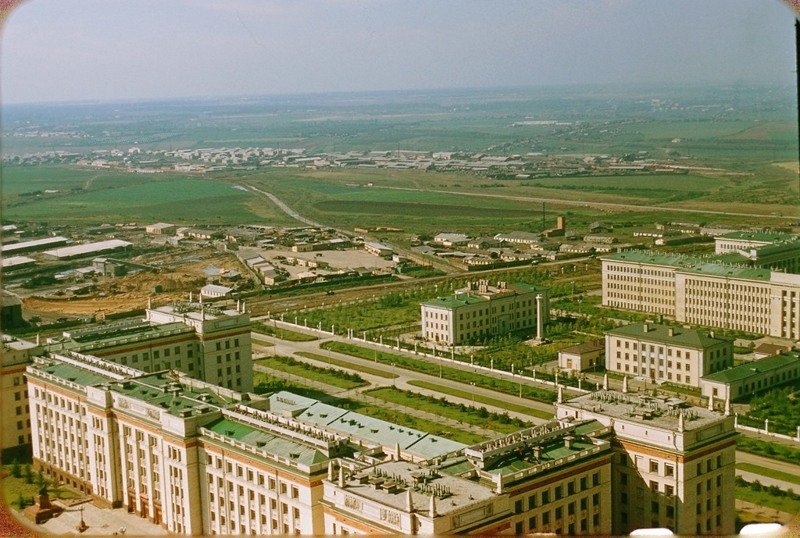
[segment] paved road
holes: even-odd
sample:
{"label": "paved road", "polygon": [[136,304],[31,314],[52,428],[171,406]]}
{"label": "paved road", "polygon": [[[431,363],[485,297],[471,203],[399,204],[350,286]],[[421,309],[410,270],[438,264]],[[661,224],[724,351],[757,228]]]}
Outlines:
{"label": "paved road", "polygon": [[310,226],[317,227],[328,227],[316,222],[301,215],[292,209],[281,200],[272,194],[252,186],[248,185],[247,187],[253,191],[263,195],[267,197],[277,206],[289,216],[292,218]]}
{"label": "paved road", "polygon": [[[292,356],[296,359],[308,362],[316,362],[295,354],[300,351],[314,353],[332,357],[352,364],[357,372],[363,377],[367,376],[359,371],[358,364],[398,375],[395,380],[380,378],[378,385],[393,385],[399,388],[421,394],[442,397],[440,393],[411,385],[409,381],[414,380],[425,381],[493,398],[502,401],[533,408],[551,414],[555,412],[552,405],[537,401],[510,395],[431,375],[406,370],[381,362],[376,362],[326,350],[319,348],[319,344],[334,338],[308,342],[294,342],[286,341],[256,333],[251,334],[256,343],[260,340],[274,343],[274,346],[269,348],[274,354]],[[509,415],[524,420],[538,424],[546,421],[529,415],[508,411]],[[448,395],[447,399],[452,402],[467,405],[475,405],[472,401]],[[483,404],[478,401],[477,406],[481,407],[485,406],[487,410],[502,413],[507,410]],[[336,337],[337,340],[347,340],[342,337]],[[465,370],[470,371],[467,364]],[[317,364],[326,364],[321,361]]]}

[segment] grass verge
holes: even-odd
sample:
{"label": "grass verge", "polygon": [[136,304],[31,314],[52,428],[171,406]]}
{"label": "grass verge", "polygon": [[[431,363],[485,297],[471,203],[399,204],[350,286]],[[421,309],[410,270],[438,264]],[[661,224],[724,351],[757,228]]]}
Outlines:
{"label": "grass verge", "polygon": [[553,403],[557,397],[555,392],[506,380],[493,378],[443,365],[354,345],[340,342],[330,341],[320,344],[322,348],[369,360],[374,360],[386,363],[392,363],[401,368],[431,375],[440,375],[449,379],[467,384],[472,383],[478,386],[513,395],[520,395],[524,397],[548,403]]}
{"label": "grass verge", "polygon": [[311,352],[296,352],[297,355],[323,362],[340,367],[358,371],[359,372],[380,377],[387,379],[396,379],[398,375],[378,369],[355,364],[328,356]]}
{"label": "grass verge", "polygon": [[476,409],[468,406],[447,402],[444,398],[440,400],[429,396],[425,396],[391,387],[372,389],[364,393],[370,396],[408,407],[431,413],[463,423],[470,424],[503,433],[512,433],[529,425],[524,422],[501,414],[487,412],[486,408]]}
{"label": "grass verge", "polygon": [[800,485],[800,477],[794,474],[781,471],[746,462],[736,463],[736,468],[745,471],[755,473],[761,476],[767,477],[795,484]]}
{"label": "grass verge", "polygon": [[354,388],[366,385],[366,381],[356,374],[335,369],[331,369],[317,366],[298,361],[290,357],[281,356],[277,356],[266,359],[255,361],[256,364],[297,376],[348,390]]}
{"label": "grass verge", "polygon": [[395,424],[415,429],[456,441],[464,444],[471,445],[487,440],[485,436],[442,425],[432,421],[420,418],[401,412],[349,399],[335,397],[301,384],[282,380],[260,372],[254,372],[254,391],[258,394],[265,394],[282,391],[286,391],[312,398],[334,406]]}
{"label": "grass verge", "polygon": [[524,414],[543,419],[552,419],[554,414],[552,414],[525,406],[507,402],[486,396],[442,385],[419,380],[411,380],[407,382],[411,385],[434,391],[483,404]]}
{"label": "grass verge", "polygon": [[297,342],[308,342],[317,340],[319,339],[315,336],[290,330],[261,323],[254,323],[251,329],[255,332],[275,337],[283,340]]}

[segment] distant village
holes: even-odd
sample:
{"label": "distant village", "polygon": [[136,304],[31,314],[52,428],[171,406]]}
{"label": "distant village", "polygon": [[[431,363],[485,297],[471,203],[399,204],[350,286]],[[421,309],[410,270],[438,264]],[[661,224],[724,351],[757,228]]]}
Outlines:
{"label": "distant village", "polygon": [[[582,175],[664,173],[685,174],[691,167],[672,162],[652,159],[646,151],[616,156],[603,154],[593,155],[569,153],[565,147],[557,153],[541,151],[507,155],[478,152],[387,150],[332,152],[312,152],[303,148],[272,148],[266,147],[153,150],[133,146],[126,149],[101,149],[88,152],[49,151],[22,155],[4,155],[4,162],[21,165],[50,164],[68,164],[93,168],[113,168],[143,174],[171,172],[202,173],[231,170],[255,170],[266,167],[317,169],[348,168],[441,171],[470,171],[502,179],[528,179]],[[675,139],[673,143],[678,144],[681,140]]]}

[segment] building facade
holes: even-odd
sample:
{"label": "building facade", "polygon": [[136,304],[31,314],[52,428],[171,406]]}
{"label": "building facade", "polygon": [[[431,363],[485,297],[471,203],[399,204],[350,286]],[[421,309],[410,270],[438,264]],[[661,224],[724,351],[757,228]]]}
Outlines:
{"label": "building facade", "polygon": [[0,461],[7,463],[24,453],[31,442],[30,420],[27,389],[24,375],[27,367],[31,362],[33,356],[41,353],[42,349],[39,345],[12,337],[8,335],[2,335],[2,353],[0,353]]}
{"label": "building facade", "polygon": [[452,295],[435,299],[421,304],[421,318],[422,336],[427,340],[438,345],[454,346],[461,345],[479,339],[509,332],[535,328],[537,337],[544,338],[544,327],[549,317],[548,294],[545,288],[526,284],[498,282],[496,286],[491,286],[487,280],[481,280],[476,284],[471,283],[465,288],[457,291]]}
{"label": "building facade", "polygon": [[572,372],[580,372],[593,369],[605,364],[604,356],[605,348],[605,342],[601,339],[596,339],[559,350],[558,355],[558,365],[561,370]]}
{"label": "building facade", "polygon": [[705,376],[700,381],[700,387],[703,396],[723,401],[728,400],[734,401],[790,382],[800,378],[800,353],[796,351],[791,351],[741,364],[732,368]]}
{"label": "building facade", "polygon": [[660,398],[634,395],[615,391],[603,390],[556,403],[556,417],[561,420],[596,420],[612,430],[611,440],[614,448],[611,485],[613,513],[612,533],[616,535],[628,534],[638,528],[669,528],[677,535],[735,535],[735,453],[736,435],[733,416],[689,405],[675,398]]}
{"label": "building facade", "polygon": [[608,371],[646,379],[655,383],[673,383],[699,387],[702,376],[725,369],[733,365],[733,340],[716,337],[713,332],[705,333],[695,330],[661,324],[647,323],[633,323],[606,331],[605,342],[606,351],[605,366]]}
{"label": "building facade", "polygon": [[638,251],[627,251],[602,257],[602,300],[604,306],[666,315],[680,322],[761,334],[790,339],[800,339],[800,275],[777,272],[766,269],[724,264],[689,257]]}
{"label": "building facade", "polygon": [[202,303],[186,302],[146,309],[145,318],[140,320],[115,322],[90,328],[64,331],[65,340],[53,343],[50,347],[51,351],[69,350],[92,355],[146,372],[174,369],[203,381],[244,392],[252,391],[252,348],[249,315],[240,304],[235,308],[220,307]]}

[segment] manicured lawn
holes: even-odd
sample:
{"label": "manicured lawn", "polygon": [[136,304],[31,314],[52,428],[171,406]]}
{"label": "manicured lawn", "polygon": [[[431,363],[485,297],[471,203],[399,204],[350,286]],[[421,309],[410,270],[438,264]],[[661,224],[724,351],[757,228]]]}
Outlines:
{"label": "manicured lawn", "polygon": [[555,402],[556,393],[552,391],[517,383],[511,381],[484,376],[480,374],[461,370],[440,364],[425,361],[345,343],[331,341],[322,344],[323,348],[370,360],[374,359],[386,363],[392,363],[398,367],[432,375],[441,375],[449,379],[467,384],[474,383],[478,386],[488,388],[515,395],[520,394],[524,397],[549,403]]}
{"label": "manicured lawn", "polygon": [[749,437],[742,435],[737,439],[737,450],[747,452],[790,463],[800,464],[800,449],[798,449],[783,445]]}
{"label": "manicured lawn", "polygon": [[318,382],[348,390],[365,385],[367,383],[357,375],[340,370],[325,368],[298,361],[289,357],[278,356],[259,360],[254,362],[256,364]]}
{"label": "manicured lawn", "polygon": [[416,429],[469,445],[484,441],[486,437],[466,431],[446,426],[391,409],[360,402],[354,400],[334,397],[298,383],[284,381],[260,372],[254,372],[254,384],[256,388],[256,393],[263,394],[281,391],[291,392],[319,400],[342,409],[346,409],[392,423]]}
{"label": "manicured lawn", "polygon": [[419,380],[409,380],[409,384],[415,386],[461,398],[507,410],[525,414],[543,419],[553,419],[553,414],[544,412],[537,409],[500,400],[482,395],[437,384]]}
{"label": "manicured lawn", "polygon": [[791,514],[796,514],[800,513],[800,500],[792,499],[788,497],[781,497],[773,495],[765,491],[753,491],[748,487],[736,486],[735,498],[742,500],[761,506],[778,510]]}
{"label": "manicured lawn", "polygon": [[369,390],[365,394],[370,396],[408,407],[435,414],[463,423],[475,425],[502,433],[511,433],[523,428],[527,425],[521,421],[510,419],[506,415],[502,421],[502,415],[487,412],[468,407],[390,387]]}
{"label": "manicured lawn", "polygon": [[[8,504],[19,509],[19,500],[20,496],[28,502],[32,499],[36,499],[40,489],[38,473],[32,472],[32,483],[28,483],[24,470],[24,466],[22,466],[23,471],[21,477],[17,478],[10,474],[1,480],[2,484],[2,499]],[[72,499],[79,498],[81,495],[65,487],[56,485],[49,481],[46,481],[49,495],[51,499]],[[4,465],[3,469],[11,473],[12,465]]]}
{"label": "manicured lawn", "polygon": [[262,323],[253,323],[252,328],[254,332],[271,336],[284,340],[296,342],[306,342],[318,340],[316,336],[290,330],[276,326],[269,325]]}
{"label": "manicured lawn", "polygon": [[328,362],[329,364],[380,377],[387,379],[396,379],[398,375],[381,370],[351,363],[325,355],[309,352],[298,352],[295,354],[305,357],[324,362]]}
{"label": "manicured lawn", "polygon": [[736,468],[763,476],[773,478],[775,479],[800,485],[800,476],[790,473],[784,472],[754,464],[745,462],[736,463]]}

